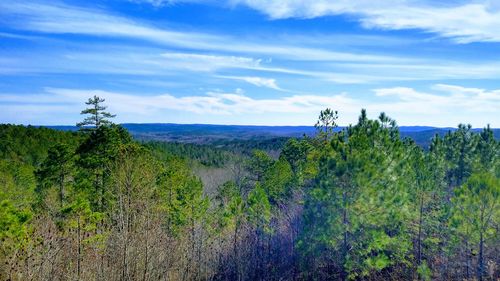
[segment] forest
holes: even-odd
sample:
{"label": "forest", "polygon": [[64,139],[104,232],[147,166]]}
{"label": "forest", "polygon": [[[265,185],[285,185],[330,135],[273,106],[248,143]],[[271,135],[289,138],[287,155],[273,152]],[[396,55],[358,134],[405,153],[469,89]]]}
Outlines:
{"label": "forest", "polygon": [[95,96],[87,101],[79,131],[74,132],[31,126],[0,124],[0,280],[400,280],[500,280],[500,143],[489,126],[478,132],[463,124],[445,134],[433,136],[428,147],[418,146],[414,140],[400,135],[396,121],[382,112],[377,119],[368,119],[366,110],[361,110],[357,123],[338,129],[338,112],[328,108],[319,113],[315,135],[282,139],[275,143],[245,141],[222,148],[214,145],[179,144],[170,142],[135,140],[125,128],[112,122],[114,115],[106,111],[103,99]]}

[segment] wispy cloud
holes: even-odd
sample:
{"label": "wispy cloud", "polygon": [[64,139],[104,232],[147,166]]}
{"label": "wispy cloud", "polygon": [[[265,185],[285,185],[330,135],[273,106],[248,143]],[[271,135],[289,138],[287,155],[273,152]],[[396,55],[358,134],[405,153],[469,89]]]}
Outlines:
{"label": "wispy cloud", "polygon": [[[39,94],[21,95],[0,94],[0,104],[10,103],[9,108],[16,108],[19,113],[16,118],[21,118],[24,112],[32,112],[34,105],[39,107],[35,113],[47,112],[59,106],[65,108],[64,112],[73,111],[73,117],[82,107],[83,103],[89,96],[96,95],[103,97],[110,106],[110,110],[119,115],[121,121],[134,122],[134,119],[127,118],[128,115],[138,118],[149,116],[154,120],[169,111],[174,111],[208,116],[213,115],[227,115],[231,116],[250,113],[254,114],[277,113],[291,114],[300,113],[315,113],[327,106],[333,106],[351,110],[358,110],[356,105],[352,99],[343,94],[327,96],[307,95],[295,95],[272,99],[257,99],[246,96],[242,90],[237,90],[233,92],[224,92],[214,91],[208,92],[204,95],[197,95],[177,97],[170,94],[152,95],[140,95],[98,90],[76,89],[46,88],[44,92]],[[9,120],[9,118],[0,113],[0,118]],[[43,120],[42,115],[34,120]],[[45,111],[45,107],[51,108]]]}
{"label": "wispy cloud", "polygon": [[[322,48],[306,47],[289,43],[285,44],[270,43],[265,40],[249,40],[245,38],[245,43],[241,43],[241,38],[236,38],[226,35],[198,32],[155,26],[115,14],[111,14],[105,10],[84,8],[69,5],[58,2],[48,4],[41,2],[0,2],[0,23],[20,29],[52,34],[77,34],[81,35],[120,38],[128,38],[155,43],[162,46],[177,47],[193,50],[203,50],[233,53],[253,54],[299,60],[373,62],[408,62],[412,59],[392,56],[365,53],[355,53],[343,51],[335,51]],[[310,39],[318,38],[315,36]]]}
{"label": "wispy cloud", "polygon": [[[388,97],[392,98],[392,111],[409,112],[425,114],[447,114],[459,112],[473,114],[483,113],[484,114],[492,114],[500,112],[500,90],[494,90],[490,91],[485,89],[469,88],[459,86],[442,84],[437,84],[432,87],[434,92],[428,92],[418,91],[412,88],[402,87],[375,89],[374,92],[377,97]],[[489,120],[493,122],[497,120]]]}
{"label": "wispy cloud", "polygon": [[[67,43],[51,43],[54,54],[42,54],[32,53],[19,55],[21,62],[1,65],[0,73],[105,73],[156,75],[168,73],[180,69],[199,72],[213,72],[223,69],[235,68],[252,70],[257,73],[243,75],[247,77],[261,77],[271,72],[295,76],[303,76],[334,83],[347,84],[357,84],[387,81],[435,80],[442,79],[486,79],[498,77],[500,69],[496,63],[459,63],[451,61],[420,58],[416,59],[408,56],[372,54],[366,51],[361,52],[337,51],[333,44],[338,38],[328,43],[323,41],[328,37],[320,35],[305,37],[284,36],[282,40],[270,40],[250,38],[236,38],[225,35],[167,28],[165,24],[154,25],[111,13],[105,10],[84,8],[55,2],[49,4],[44,2],[0,2],[0,23],[15,28],[50,34],[75,34],[97,38],[107,37],[119,41],[120,47],[102,45],[101,49],[82,46],[66,48]],[[376,11],[380,6],[367,1],[364,6],[358,1],[339,1],[333,2],[322,0],[314,2],[292,1],[245,1],[246,4],[262,10],[276,18],[287,17],[311,17],[334,13],[354,13],[363,6],[366,11]],[[148,42],[147,48],[121,39],[131,39]],[[264,86],[261,81],[246,78],[247,82]],[[267,81],[267,88],[275,87]],[[317,44],[322,47],[305,46]],[[398,1],[393,5],[403,5]],[[378,42],[382,39],[373,39]]]}
{"label": "wispy cloud", "polygon": [[208,2],[213,2],[213,0],[127,0],[130,2],[140,4],[148,4],[158,8],[168,5],[173,5],[178,4],[189,3]]}
{"label": "wispy cloud", "polygon": [[[109,104],[119,113],[125,113],[147,114],[161,110],[178,110],[200,114],[221,114],[226,115],[230,114],[259,113],[291,113],[316,112],[326,106],[332,106],[336,104],[339,106],[351,108],[354,100],[349,98],[344,94],[333,95],[329,96],[307,95],[295,95],[272,99],[255,99],[245,95],[243,91],[239,89],[234,92],[227,92],[211,91],[203,95],[176,97],[170,94],[143,96],[98,90],[82,90],[68,89],[46,88],[46,94],[50,95],[54,95],[59,98],[61,102],[68,102],[73,101],[77,104],[81,104],[89,95],[95,95],[105,97]],[[24,100],[31,98],[27,97]]]}
{"label": "wispy cloud", "polygon": [[23,35],[12,33],[4,32],[0,32],[0,37],[12,39],[29,40],[35,40],[40,39],[42,38],[37,36]]}
{"label": "wispy cloud", "polygon": [[[36,52],[25,52],[13,50],[7,55],[0,55],[0,74],[25,74],[62,73],[144,75],[158,76],[163,75],[183,75],[187,77],[196,72],[198,78],[221,77],[236,81],[243,81],[254,85],[278,90],[280,87],[276,81],[279,77],[285,81],[299,77],[313,81],[319,84],[365,84],[392,81],[406,81],[456,79],[494,79],[500,75],[500,64],[496,62],[479,63],[474,61],[468,62],[452,62],[444,60],[424,60],[407,64],[399,63],[333,63],[325,61],[303,64],[284,63],[267,60],[261,57],[239,56],[224,54],[167,51],[163,48],[142,46],[120,46],[113,44],[94,44],[90,47],[58,42],[50,42],[51,49],[47,49]],[[301,89],[289,89],[294,92]]]}
{"label": "wispy cloud", "polygon": [[188,69],[194,71],[212,71],[223,68],[255,68],[259,67],[261,63],[261,59],[257,59],[245,57],[218,55],[212,55],[188,53],[164,53],[161,55],[165,60],[160,62],[160,63],[178,68]]}
{"label": "wispy cloud", "polygon": [[[279,119],[277,124],[311,124],[319,111],[327,107],[338,109],[342,117],[342,123],[354,122],[361,108],[366,108],[373,116],[384,111],[403,125],[430,124],[438,126],[453,126],[462,122],[470,122],[475,126],[480,127],[490,123],[494,126],[499,126],[497,115],[500,110],[500,90],[491,90],[463,87],[454,85],[436,84],[429,92],[403,87],[385,88],[373,90],[373,99],[363,100],[346,93],[323,95],[293,95],[260,99],[249,97],[241,88],[233,92],[210,91],[202,95],[175,96],[171,94],[149,95],[142,95],[101,90],[46,88],[44,93],[25,95],[0,94],[0,118],[4,120],[12,119],[14,115],[4,116],[16,109],[17,122],[25,122],[31,118],[42,123],[46,115],[62,112],[66,114],[72,111],[75,121],[79,118],[77,114],[82,108],[83,103],[89,96],[96,95],[103,97],[110,106],[111,111],[118,114],[120,122],[136,122],[140,120],[154,122],[169,112],[176,112],[182,115],[191,114],[203,116],[203,120],[217,116],[227,116],[225,123],[241,123],[241,121],[231,121],[233,117],[254,114],[265,116],[269,114],[284,114],[291,117],[286,123]],[[310,119],[303,119],[305,113]],[[5,103],[10,104],[6,109]]]}
{"label": "wispy cloud", "polygon": [[166,52],[162,48],[131,46],[132,47],[103,44],[95,44],[91,47],[83,46],[73,46],[68,51],[61,46],[53,43],[53,48],[35,53],[24,53],[13,50],[9,56],[0,56],[0,73],[12,74],[53,73],[79,73],[149,75],[170,75],[194,72],[211,74],[221,70],[249,69],[253,70],[264,66],[261,59],[241,56],[221,55],[213,55],[183,52]]}
{"label": "wispy cloud", "polygon": [[90,9],[73,6],[57,2],[49,4],[34,2],[8,2],[2,1],[0,4],[0,15],[2,15],[0,22],[17,28],[30,30],[39,32],[61,34],[80,34],[97,36],[120,37],[131,38],[151,41],[174,46],[196,46],[202,48],[206,42],[218,41],[218,37],[194,32],[180,32],[166,29],[162,29],[139,23],[121,16],[113,15],[98,9]]}
{"label": "wispy cloud", "polygon": [[284,91],[278,85],[275,79],[269,78],[259,77],[239,76],[218,76],[216,77],[227,79],[242,81],[249,83],[258,87],[265,87],[276,90],[280,91]]}
{"label": "wispy cloud", "polygon": [[[500,65],[497,61],[496,43],[463,45],[454,44],[479,41],[500,41],[500,6],[493,7],[494,1],[469,1],[435,2],[424,0],[353,1],[257,0],[207,1],[216,7],[203,7],[207,12],[228,13],[243,12],[253,20],[228,28],[236,16],[220,17],[221,25],[204,25],[205,17],[193,22],[177,17],[158,19],[159,9],[186,9],[178,6],[185,2],[198,2],[188,7],[195,9],[208,2],[200,0],[130,0],[146,4],[140,7],[123,1],[128,8],[155,9],[154,17],[145,12],[133,14],[127,9],[112,10],[115,4],[103,3],[99,6],[84,2],[32,0],[28,1],[0,1],[0,37],[3,42],[0,54],[0,86],[4,92],[12,90],[12,94],[0,94],[0,121],[5,122],[54,121],[79,119],[78,113],[87,97],[93,94],[103,95],[123,121],[173,122],[198,116],[202,122],[253,123],[257,120],[287,124],[310,124],[318,111],[328,106],[338,109],[346,119],[355,121],[361,107],[375,113],[385,111],[403,124],[453,125],[459,122],[472,122],[480,126],[485,122],[494,122],[500,109],[499,90],[484,89],[498,86]],[[320,17],[328,15],[345,15],[328,21],[304,21],[304,29],[295,26],[300,19]],[[232,5],[244,5],[263,12],[268,17],[238,9],[230,9]],[[469,84],[477,82],[477,89],[447,84]],[[301,18],[295,21],[271,21],[267,19]],[[381,30],[412,29],[407,32],[386,32]],[[342,32],[331,30],[330,23],[335,23]],[[441,36],[453,40],[433,40]],[[214,90],[244,88],[234,91]],[[368,30],[359,30],[359,23]],[[15,94],[39,92],[39,94]]]}
{"label": "wispy cloud", "polygon": [[419,29],[451,38],[457,42],[464,43],[485,41],[500,42],[500,32],[498,28],[500,24],[500,9],[494,5],[494,1],[477,1],[465,4],[460,3],[451,3],[431,4],[425,1],[396,0],[382,1],[359,0],[355,1],[345,0],[320,0],[316,1],[300,0],[231,0],[235,4],[243,4],[267,14],[271,19],[296,18],[312,18],[330,15],[337,15],[346,14],[358,19],[365,27],[397,30],[404,29]]}

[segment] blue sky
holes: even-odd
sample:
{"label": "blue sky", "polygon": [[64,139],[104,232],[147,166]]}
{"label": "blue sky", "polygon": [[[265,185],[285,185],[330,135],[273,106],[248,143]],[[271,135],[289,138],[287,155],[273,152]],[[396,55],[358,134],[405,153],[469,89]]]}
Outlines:
{"label": "blue sky", "polygon": [[268,125],[312,125],[320,110],[329,107],[339,111],[340,123],[344,125],[355,122],[362,107],[366,108],[371,118],[383,111],[403,125],[455,126],[459,123],[470,123],[475,127],[500,126],[500,0],[469,1],[391,0],[382,1],[349,0],[120,0],[72,1],[22,1],[0,0],[0,122],[26,124],[74,124],[82,118],[79,114],[87,98],[96,94],[106,99],[110,111],[117,114],[116,122],[243,124]]}

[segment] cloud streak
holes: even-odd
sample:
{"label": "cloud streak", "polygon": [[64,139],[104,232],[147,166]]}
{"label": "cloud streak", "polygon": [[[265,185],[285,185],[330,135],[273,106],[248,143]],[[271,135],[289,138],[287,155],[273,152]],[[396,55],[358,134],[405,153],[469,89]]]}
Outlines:
{"label": "cloud streak", "polygon": [[241,38],[235,38],[230,36],[197,32],[176,30],[172,28],[155,26],[118,15],[111,14],[104,10],[83,8],[57,2],[49,4],[34,2],[0,2],[0,23],[19,29],[51,34],[75,34],[91,36],[118,38],[127,38],[155,43],[162,46],[177,47],[192,50],[200,50],[273,56],[296,60],[322,61],[387,62],[409,62],[409,58],[404,58],[374,54],[333,51],[320,48],[313,48],[288,44],[270,44],[266,41],[245,39],[245,44],[241,43]]}
{"label": "cloud streak", "polygon": [[109,14],[104,11],[96,9],[90,9],[72,6],[61,3],[57,3],[48,4],[33,2],[0,2],[0,13],[3,17],[4,24],[8,24],[17,28],[46,33],[63,34],[78,34],[98,36],[121,37],[145,40],[176,46],[196,46],[203,47],[204,43],[217,40],[217,37],[205,34],[190,32],[178,32],[170,30],[157,28],[135,22],[126,18]]}
{"label": "cloud streak", "polygon": [[[400,87],[376,89],[373,91],[377,97],[387,98],[391,101],[385,101],[386,105],[389,111],[403,115],[407,114],[415,116],[420,115],[420,120],[432,119],[428,118],[429,116],[437,119],[441,119],[446,116],[450,120],[456,120],[455,123],[466,122],[457,118],[462,118],[476,122],[476,120],[483,120],[483,122],[498,122],[495,116],[500,110],[500,90],[490,90],[464,87],[453,85],[437,84],[432,87],[433,92],[421,91],[406,87]],[[385,107],[380,104],[373,104],[375,108]],[[460,116],[457,116],[457,112],[460,112]]]}
{"label": "cloud streak", "polygon": [[[314,119],[317,112],[327,106],[338,109],[350,120],[355,120],[360,108],[366,108],[371,112],[384,111],[406,124],[454,125],[460,121],[480,122],[499,119],[493,115],[500,111],[499,91],[483,89],[498,87],[500,71],[496,43],[461,45],[455,43],[500,41],[499,8],[480,0],[467,4],[463,1],[437,4],[426,0],[388,0],[382,4],[376,1],[234,0],[209,2],[216,7],[199,7],[207,2],[194,0],[131,0],[146,4],[140,9],[169,9],[173,11],[184,2],[196,2],[190,8],[219,13],[243,13],[252,20],[235,27],[227,27],[234,22],[234,15],[220,18],[220,26],[204,25],[208,17],[193,21],[171,17],[172,23],[146,13],[132,14],[128,8],[138,6],[124,2],[128,7],[117,12],[110,10],[115,4],[104,3],[98,7],[85,3],[34,0],[30,1],[0,1],[0,37],[3,42],[0,54],[0,88],[13,94],[0,94],[1,121],[64,120],[79,119],[77,114],[86,98],[94,93],[105,97],[125,121],[173,121],[196,116],[203,122],[255,122],[288,122],[292,124],[305,124]],[[266,20],[266,16],[236,8],[231,10],[230,5],[243,5],[259,11],[275,21]],[[334,19],[300,22],[305,18],[324,17],[329,15],[344,15]],[[331,23],[349,29],[349,34],[331,30]],[[469,88],[450,84],[469,84],[478,83],[478,88]],[[381,31],[411,29],[408,33]],[[453,40],[435,40],[437,35]],[[51,115],[51,111],[60,111],[62,115]],[[291,17],[296,20],[276,21]],[[358,24],[369,30],[359,30]],[[246,90],[226,91],[238,88]]]}
{"label": "cloud streak", "polygon": [[[222,35],[199,32],[173,30],[169,28],[155,26],[98,9],[83,8],[56,2],[49,4],[41,2],[0,2],[0,22],[15,28],[51,34],[76,34],[98,38],[106,37],[114,40],[133,39],[141,42],[146,41],[153,45],[148,48],[129,42],[118,42],[130,48],[101,45],[100,49],[90,49],[85,46],[77,46],[68,51],[64,42],[53,42],[52,46],[58,47],[63,54],[18,54],[19,61],[13,62],[6,57],[7,63],[0,66],[0,74],[39,73],[107,73],[149,75],[160,75],[178,70],[213,73],[225,69],[247,69],[255,72],[242,75],[215,73],[218,75],[247,77],[246,82],[258,86],[277,89],[270,81],[263,81],[247,78],[266,76],[270,73],[293,76],[301,76],[339,84],[359,84],[386,81],[401,81],[455,79],[489,79],[498,77],[500,70],[498,63],[462,63],[444,60],[426,59],[417,59],[406,56],[388,55],[329,50],[319,47],[306,47],[294,41],[284,40],[287,44],[276,44],[253,39],[249,40]],[[265,12],[274,18],[299,17],[313,17],[338,13],[363,14],[383,9],[372,1],[332,1],[322,0],[314,2],[297,0],[291,1],[235,1]],[[311,42],[321,41],[322,35],[307,38],[301,37],[300,41]],[[407,2],[399,0],[391,4],[402,5]]]}
{"label": "cloud streak", "polygon": [[[85,101],[89,95],[97,95],[106,98],[107,102],[112,105],[118,113],[124,113],[147,114],[164,110],[177,110],[199,114],[212,114],[229,115],[251,113],[293,113],[316,112],[326,106],[338,104],[344,107],[351,107],[354,100],[348,98],[345,94],[341,94],[328,96],[306,95],[295,95],[272,99],[255,99],[245,95],[240,89],[233,92],[219,92],[211,91],[203,95],[176,97],[170,94],[166,94],[149,96],[143,96],[98,90],[87,90],[69,89],[47,88],[45,94],[59,99],[63,103],[71,102],[80,105],[82,101]],[[25,102],[31,99],[31,95],[20,100]],[[0,100],[4,98],[0,95]]]}
{"label": "cloud streak", "polygon": [[435,4],[431,5],[423,1],[397,0],[380,1],[360,0],[319,0],[315,1],[299,0],[233,0],[232,4],[244,4],[267,15],[272,19],[299,18],[313,18],[331,15],[349,15],[359,20],[364,27],[394,30],[409,29],[417,29],[438,34],[444,37],[452,38],[456,42],[462,43],[479,42],[500,42],[500,10],[489,1],[477,1],[465,4]]}
{"label": "cloud streak", "polygon": [[[500,90],[490,90],[443,84],[435,84],[429,92],[403,87],[383,88],[373,90],[374,99],[370,101],[358,99],[347,93],[324,95],[291,95],[274,98],[255,99],[247,95],[241,90],[230,92],[210,91],[203,95],[175,96],[171,94],[149,95],[139,95],[99,90],[51,88],[46,88],[44,93],[33,95],[0,94],[1,119],[9,119],[5,114],[17,109],[19,118],[27,116],[39,121],[52,110],[61,110],[66,114],[73,111],[75,117],[89,96],[96,95],[103,97],[110,106],[111,111],[118,114],[120,122],[134,122],[138,118],[152,122],[168,112],[177,112],[181,114],[192,114],[205,118],[216,116],[229,116],[225,120],[229,125],[232,116],[254,114],[283,114],[291,117],[291,123],[304,125],[312,123],[317,113],[328,106],[340,111],[343,122],[354,122],[361,108],[367,108],[372,115],[384,111],[403,125],[430,124],[437,126],[453,126],[462,122],[470,122],[479,128],[489,122],[494,127],[500,126],[497,115],[500,110]],[[304,120],[302,116],[310,116],[310,120]],[[455,112],[462,112],[458,116]],[[4,109],[7,102],[8,108]],[[278,123],[284,125],[290,123]]]}
{"label": "cloud streak", "polygon": [[283,89],[279,87],[275,79],[269,78],[258,77],[252,76],[254,77],[244,76],[216,76],[220,78],[242,81],[251,84],[258,87],[264,87],[280,91],[284,91]]}
{"label": "cloud streak", "polygon": [[166,60],[159,62],[166,65],[169,67],[181,68],[193,71],[212,71],[225,68],[240,68],[253,69],[259,67],[261,63],[261,59],[257,59],[246,57],[211,55],[188,53],[164,53],[160,55]]}

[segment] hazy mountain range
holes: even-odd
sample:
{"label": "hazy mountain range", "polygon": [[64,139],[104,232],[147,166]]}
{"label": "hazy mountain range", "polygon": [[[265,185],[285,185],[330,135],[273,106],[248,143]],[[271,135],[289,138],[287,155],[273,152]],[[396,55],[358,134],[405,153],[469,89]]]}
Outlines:
{"label": "hazy mountain range", "polygon": [[[265,139],[281,137],[300,137],[304,135],[313,136],[317,130],[312,126],[263,126],[241,125],[223,125],[189,124],[156,123],[125,123],[121,125],[128,129],[135,138],[141,140],[159,140],[175,142],[192,143],[208,144],[226,140],[236,140]],[[433,136],[437,134],[442,135],[456,128],[448,127],[442,128],[427,126],[400,126],[401,137],[409,137],[413,139],[420,145],[426,147]],[[77,126],[47,126],[47,127],[60,130],[77,130]],[[496,138],[500,140],[500,129],[493,129]],[[480,132],[482,128],[475,128],[473,131]]]}

